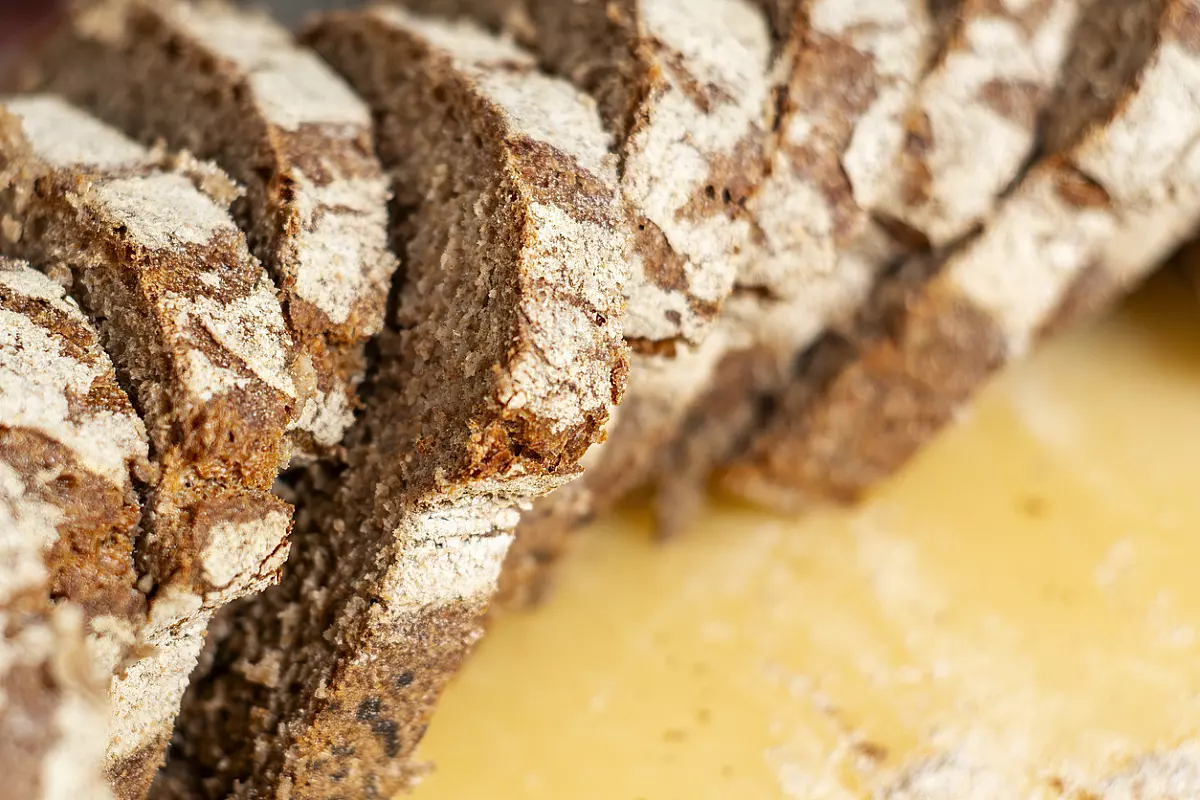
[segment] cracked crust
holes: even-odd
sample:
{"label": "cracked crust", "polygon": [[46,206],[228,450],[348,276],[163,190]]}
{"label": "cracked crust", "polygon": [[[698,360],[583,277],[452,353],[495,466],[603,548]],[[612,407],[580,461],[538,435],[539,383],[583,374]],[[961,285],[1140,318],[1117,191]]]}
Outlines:
{"label": "cracked crust", "polygon": [[779,507],[796,507],[817,499],[853,499],[898,468],[959,409],[996,368],[1024,353],[1041,335],[1105,306],[1134,284],[1191,232],[1200,214],[1200,201],[1195,188],[1200,167],[1200,5],[1193,0],[1168,0],[1162,3],[1127,5],[1130,13],[1148,14],[1141,41],[1127,41],[1127,13],[1104,17],[1117,24],[1091,26],[1089,37],[1108,37],[1109,47],[1142,51],[1144,61],[1122,64],[1124,89],[1099,108],[1089,103],[1057,110],[1074,132],[1069,147],[1041,160],[1002,203],[979,235],[946,257],[908,265],[892,281],[881,284],[853,339],[836,358],[813,357],[793,380],[760,432],[721,476],[723,485],[739,494]]}
{"label": "cracked crust", "polygon": [[345,471],[316,466],[295,479],[300,506],[293,553],[282,584],[222,615],[204,676],[192,683],[159,798],[391,796],[420,778],[413,755],[439,694],[476,639],[518,516],[515,505],[557,487],[578,472],[577,460],[601,433],[624,388],[627,357],[621,334],[627,239],[614,168],[595,107],[568,84],[540,75],[528,53],[479,29],[384,8],[321,18],[303,37],[365,97],[378,121],[380,157],[394,176],[401,209],[393,235],[407,250],[405,278],[398,292],[398,328],[380,337],[380,366],[362,418],[350,434]]}
{"label": "cracked crust", "polygon": [[[187,653],[196,649],[204,623],[215,608],[271,582],[285,555],[291,510],[270,494],[271,483],[287,454],[286,429],[295,416],[296,392],[291,375],[292,345],[270,282],[225,210],[193,185],[193,180],[214,183],[216,173],[193,170],[191,175],[159,168],[158,157],[56,97],[35,95],[9,99],[0,124],[0,151],[4,158],[4,250],[52,271],[57,263],[71,266],[56,271],[91,318],[100,321],[101,338],[146,425],[156,474],[147,489],[148,527],[134,553],[145,590],[153,593],[143,637],[157,649],[129,669],[113,688],[114,709],[109,744],[110,769],[121,796],[140,797],[165,744],[191,664]],[[216,583],[205,559],[223,525],[244,526],[262,560],[224,584]],[[128,764],[132,753],[153,753],[153,759],[134,771]],[[242,549],[224,554],[242,564]]]}
{"label": "cracked crust", "polygon": [[[889,282],[883,268],[910,253],[941,249],[971,232],[1024,167],[1069,53],[1079,50],[1078,20],[1087,0],[1041,0],[1031,3],[973,0],[935,4],[883,1],[854,8],[878,18],[876,26],[853,26],[844,6],[817,2],[798,5],[781,37],[780,73],[792,76],[777,130],[773,167],[755,200],[761,207],[790,210],[765,217],[763,229],[781,231],[777,241],[788,243],[788,228],[769,224],[772,218],[791,226],[800,220],[803,236],[776,250],[783,258],[764,257],[755,272],[744,276],[738,300],[729,304],[724,322],[740,328],[739,345],[724,357],[722,371],[755,379],[737,388],[718,378],[688,416],[681,433],[662,458],[660,520],[665,533],[685,527],[713,468],[743,445],[776,392],[787,385],[793,364],[812,347],[840,347],[842,336],[877,281]],[[814,73],[849,82],[842,91],[823,94]],[[842,53],[846,66],[840,72],[833,52]],[[839,104],[819,103],[821,97],[839,97]],[[911,17],[925,22],[917,25],[896,24]],[[814,122],[809,108],[828,115]],[[872,81],[854,77],[865,68]],[[846,117],[846,97],[855,113]]]}
{"label": "cracked crust", "polygon": [[42,800],[108,796],[102,776],[105,737],[96,735],[109,721],[104,688],[109,677],[126,663],[145,612],[145,597],[138,591],[133,552],[140,510],[134,484],[150,477],[145,428],[117,383],[113,366],[83,314],[56,283],[23,263],[0,258],[0,762],[10,796]]}
{"label": "cracked crust", "polygon": [[[868,206],[918,232],[935,248],[946,246],[965,235],[992,211],[998,198],[1020,172],[1036,146],[1040,119],[1066,74],[1072,76],[1079,65],[1064,65],[1079,38],[1073,34],[1092,0],[964,0],[948,42],[926,77],[904,119],[903,140],[897,159],[882,177]],[[1055,150],[1059,144],[1051,139],[1046,145]]]}
{"label": "cracked crust", "polygon": [[396,261],[386,247],[388,185],[375,155],[369,110],[319,58],[294,43],[291,34],[266,17],[211,0],[195,4],[133,0],[100,0],[75,13],[52,42],[24,69],[23,85],[60,94],[145,143],[161,138],[170,146],[219,163],[247,192],[234,208],[251,246],[276,281],[288,324],[313,374],[294,435],[298,454],[325,453],[338,444],[351,423],[364,368],[364,343],[382,329],[386,296]]}

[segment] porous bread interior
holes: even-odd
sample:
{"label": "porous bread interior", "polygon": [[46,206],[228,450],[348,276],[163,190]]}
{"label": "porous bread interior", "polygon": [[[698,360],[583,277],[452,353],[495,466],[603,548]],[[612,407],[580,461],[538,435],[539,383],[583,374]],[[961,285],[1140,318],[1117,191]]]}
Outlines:
{"label": "porous bread interior", "polygon": [[[573,473],[578,454],[597,436],[603,418],[572,422],[580,409],[558,409],[523,418],[502,406],[504,384],[529,336],[530,294],[551,298],[561,287],[528,285],[538,204],[530,202],[527,169],[540,166],[518,148],[504,122],[460,63],[413,33],[364,15],[333,18],[306,37],[376,108],[381,158],[397,180],[397,236],[408,256],[396,314],[401,328],[383,334],[378,367],[362,418],[348,440],[348,467],[340,475],[316,466],[298,478],[300,506],[291,559],[281,585],[232,608],[220,619],[221,634],[206,675],[191,687],[160,796],[224,797],[242,780],[237,796],[317,796],[320,788],[352,793],[369,784],[384,792],[403,788],[416,773],[409,760],[439,691],[479,633],[479,619],[508,541],[491,533],[516,522],[511,499],[547,491]],[[576,366],[576,381],[598,369],[610,383],[623,359],[610,353]],[[452,46],[460,31],[438,29],[439,44]],[[287,724],[286,741],[276,740],[278,724]],[[545,398],[528,398],[528,408],[538,407]]]}
{"label": "porous bread interior", "polygon": [[[296,435],[298,450],[308,453],[335,445],[351,421],[355,388],[365,368],[364,341],[381,329],[388,279],[396,266],[384,243],[385,184],[372,151],[367,110],[313,55],[295,47],[288,33],[266,19],[213,2],[188,6],[175,2],[151,5],[140,0],[106,0],[87,10],[89,15],[103,15],[115,30],[100,35],[77,19],[74,27],[65,26],[26,74],[25,83],[56,91],[145,143],[164,139],[168,145],[220,163],[246,190],[233,207],[252,248],[271,272],[292,331],[315,368],[316,386]],[[261,61],[257,69],[296,69],[307,82],[302,89],[289,85],[291,103],[303,92],[310,100],[304,109],[316,117],[291,131],[274,120],[266,85],[255,84],[253,66],[233,61],[212,43],[237,48],[227,29],[239,26],[252,45],[270,47],[274,62]],[[369,217],[337,235],[362,240],[351,246],[319,238],[304,210],[321,200],[327,185],[339,195],[326,198],[346,209],[320,209],[323,218],[345,223],[365,206]],[[348,277],[328,274],[342,261]],[[335,309],[322,299],[341,296]]]}
{"label": "porous bread interior", "polygon": [[[154,531],[140,541],[139,567],[156,580],[190,575],[203,584],[203,576],[194,570],[196,551],[212,512],[221,509],[243,516],[250,508],[276,508],[268,489],[285,454],[284,429],[292,413],[286,399],[269,386],[224,393],[197,403],[182,375],[192,363],[168,329],[174,323],[161,301],[191,294],[202,282],[198,273],[206,269],[231,280],[234,276],[251,279],[256,270],[234,229],[213,233],[206,247],[153,248],[134,238],[139,231],[153,239],[160,221],[187,237],[210,233],[202,227],[189,229],[187,219],[141,220],[134,211],[128,217],[97,199],[108,189],[112,197],[123,197],[116,188],[166,178],[153,170],[129,173],[129,177],[106,180],[65,167],[57,170],[31,155],[17,118],[5,115],[0,124],[12,178],[0,193],[0,205],[8,216],[20,222],[14,236],[3,240],[3,250],[41,264],[70,263],[73,295],[100,326],[101,339],[117,366],[118,374],[146,423],[159,476],[151,491]],[[248,323],[268,330],[267,323],[253,315]]]}
{"label": "porous bread interior", "polygon": [[[506,375],[523,356],[519,349],[540,321],[523,318],[546,300],[558,299],[547,289],[569,292],[572,286],[538,286],[528,273],[535,243],[535,226],[557,225],[532,190],[549,191],[548,203],[571,203],[552,194],[594,184],[578,163],[541,153],[537,142],[511,144],[504,112],[485,97],[499,84],[461,71],[462,63],[443,52],[431,53],[424,41],[389,22],[379,26],[370,14],[340,24],[337,36],[327,33],[335,26],[314,28],[308,39],[377,110],[379,154],[396,181],[397,234],[407,256],[397,312],[400,332],[383,335],[377,392],[396,391],[407,412],[424,457],[406,467],[409,486],[434,487],[433,472],[444,485],[469,477],[476,481],[523,463],[531,474],[556,471],[555,462],[573,463],[586,449],[612,398],[583,391],[583,409],[564,402],[542,414],[525,414],[519,404],[503,403]],[[612,378],[606,366],[585,364],[575,381],[587,387],[584,372]],[[620,305],[608,301],[596,319],[607,329]],[[597,229],[619,224],[601,199]],[[568,170],[542,187],[533,171]],[[536,419],[559,419],[557,430],[541,429]],[[602,357],[616,370],[624,363],[609,353]],[[499,64],[496,75],[527,67]],[[470,442],[456,433],[465,428],[477,431]],[[462,29],[446,25],[445,42]],[[560,345],[573,350],[587,345],[568,340]],[[528,398],[530,405],[556,398]],[[574,423],[582,410],[588,419]]]}
{"label": "porous bread interior", "polygon": [[1090,3],[1076,28],[1068,56],[1061,73],[1064,77],[1054,97],[1048,104],[1041,125],[1043,153],[1052,153],[1069,148],[1091,125],[1105,121],[1112,116],[1130,88],[1131,83],[1153,53],[1159,38],[1160,22],[1170,0],[1106,0]]}

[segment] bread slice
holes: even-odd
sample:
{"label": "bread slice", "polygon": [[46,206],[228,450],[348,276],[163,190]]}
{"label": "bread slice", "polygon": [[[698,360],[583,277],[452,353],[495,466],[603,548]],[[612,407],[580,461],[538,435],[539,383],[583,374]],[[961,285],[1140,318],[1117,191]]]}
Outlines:
{"label": "bread slice", "polygon": [[[744,443],[808,349],[822,334],[846,329],[887,265],[931,247],[943,248],[971,232],[1026,163],[1035,148],[1038,118],[1053,95],[1085,1],[1059,0],[1014,6],[989,2],[915,3],[908,1],[862,7],[880,20],[875,26],[855,26],[838,3],[807,3],[795,14],[779,59],[780,73],[792,76],[777,133],[773,166],[752,206],[793,209],[791,214],[766,214],[783,222],[756,270],[744,275],[722,321],[734,345],[722,360],[707,396],[694,406],[673,446],[665,449],[660,466],[660,525],[667,534],[685,527],[701,498],[711,470]],[[843,75],[843,90],[826,95],[820,89],[835,79],[821,76],[840,62],[829,53],[838,51],[849,64],[875,63],[874,82]],[[813,96],[859,98],[854,115],[840,117],[837,104],[814,102]],[[793,220],[815,220],[789,242],[786,224]],[[835,38],[845,50],[829,43],[835,22],[845,27]],[[825,187],[824,205],[812,201],[816,187]],[[841,340],[832,332],[827,345],[837,351]],[[812,121],[810,107],[828,116]]]}
{"label": "bread slice", "polygon": [[851,340],[821,346],[805,363],[743,454],[724,470],[722,483],[733,491],[776,506],[793,507],[820,498],[853,499],[901,465],[958,410],[997,367],[1023,354],[1040,335],[1107,305],[1135,283],[1192,230],[1200,213],[1196,182],[1200,162],[1192,145],[1200,128],[1200,4],[1192,0],[1100,4],[1085,15],[1064,74],[1069,76],[1054,103],[1046,127],[1049,143],[1065,142],[1064,147],[1040,160],[1001,203],[980,234],[947,255],[910,260],[878,286]]}
{"label": "bread slice", "polygon": [[411,0],[410,4],[454,14],[468,14],[492,26],[506,20],[514,34],[538,50],[543,65],[595,97],[607,128],[614,134],[623,191],[634,226],[633,276],[626,291],[629,306],[625,334],[634,352],[629,393],[604,450],[591,458],[584,478],[540,504],[527,516],[505,571],[504,598],[523,596],[533,587],[525,586],[565,543],[565,532],[649,479],[654,453],[669,437],[692,398],[707,385],[699,368],[711,350],[703,345],[758,232],[743,203],[761,170],[761,148],[771,100],[768,70],[771,44],[764,14],[746,0],[706,0],[702,3],[625,0],[618,2],[559,3],[552,0]]}
{"label": "bread slice", "polygon": [[193,180],[220,186],[217,173],[196,167],[191,176],[158,168],[155,155],[53,96],[10,97],[0,121],[2,250],[48,269],[63,263],[70,268],[56,271],[95,323],[146,425],[157,475],[147,494],[148,527],[138,541],[138,569],[151,600],[144,638],[152,651],[129,668],[114,689],[115,710],[109,752],[114,784],[121,796],[140,797],[158,763],[209,616],[222,604],[270,584],[286,554],[291,509],[270,493],[272,481],[288,454],[287,430],[297,415],[297,395],[290,369],[295,354],[272,285],[224,208],[193,185]]}
{"label": "bread slice", "polygon": [[374,152],[370,115],[364,103],[314,55],[296,45],[288,32],[263,15],[240,10],[221,2],[182,3],[141,0],[103,0],[84,5],[24,71],[25,86],[56,92],[148,145],[161,137],[170,148],[215,161],[246,189],[235,210],[252,248],[275,279],[288,323],[307,364],[306,399],[294,434],[299,453],[327,452],[339,443],[353,419],[357,386],[364,373],[364,343],[382,329],[386,297],[396,262],[386,242],[388,186]]}
{"label": "bread slice", "polygon": [[0,258],[0,765],[5,777],[5,796],[38,799],[106,796],[102,773],[108,705],[104,702],[108,680],[131,653],[145,616],[145,598],[139,590],[133,555],[140,511],[134,485],[150,478],[145,428],[118,385],[112,364],[78,307],[56,283],[22,263]]}
{"label": "bread slice", "polygon": [[400,328],[381,337],[378,374],[347,448],[349,465],[339,476],[314,467],[300,484],[297,533],[283,583],[226,614],[207,672],[193,682],[158,797],[307,798],[393,796],[420,776],[412,757],[437,698],[475,640],[518,516],[517,506],[575,476],[580,457],[598,437],[624,386],[628,358],[621,334],[628,237],[606,135],[593,105],[566,83],[540,75],[528,53],[481,30],[381,8],[323,17],[304,36],[369,103],[377,120],[380,157],[397,182],[397,240],[405,242],[405,279],[398,291]]}

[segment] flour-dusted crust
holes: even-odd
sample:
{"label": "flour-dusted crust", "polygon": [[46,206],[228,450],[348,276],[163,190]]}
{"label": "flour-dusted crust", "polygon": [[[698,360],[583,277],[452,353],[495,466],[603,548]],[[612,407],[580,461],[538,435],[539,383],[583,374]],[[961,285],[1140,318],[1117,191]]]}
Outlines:
{"label": "flour-dusted crust", "polygon": [[475,641],[519,515],[515,506],[562,484],[578,472],[577,461],[597,439],[624,388],[628,357],[621,334],[628,234],[608,141],[595,107],[568,83],[541,75],[528,53],[471,25],[441,22],[390,7],[332,15],[315,22],[303,37],[365,97],[377,122],[380,154],[405,209],[393,234],[405,249],[405,279],[397,291],[399,328],[381,336],[375,388],[347,442],[347,469],[338,475],[316,465],[294,487],[300,512],[283,584],[222,615],[206,673],[193,683],[160,794],[165,797],[326,798],[332,796],[393,796],[421,775],[412,756],[441,690]]}
{"label": "flour-dusted crust", "polygon": [[[107,721],[106,685],[109,674],[97,668],[86,639],[81,608],[71,603],[51,605],[47,596],[41,609],[12,610],[0,599],[0,767],[4,776],[4,796],[26,800],[111,800],[112,796],[103,774],[104,742],[102,732]],[[23,527],[23,521],[7,515],[26,500],[11,495],[0,477],[0,524],[11,525],[10,533],[36,539],[38,530]]]}
{"label": "flour-dusted crust", "polygon": [[139,540],[136,556],[144,591],[153,593],[143,637],[155,647],[115,683],[108,766],[121,796],[140,797],[159,762],[192,661],[179,654],[197,649],[206,618],[221,604],[271,583],[285,555],[291,510],[269,492],[278,468],[288,455],[286,432],[297,412],[291,340],[271,284],[226,211],[192,184],[194,177],[158,168],[154,156],[56,97],[33,95],[9,99],[0,126],[0,144],[6,164],[0,203],[4,218],[2,247],[62,276],[87,313],[101,324],[101,338],[132,391],[134,404],[146,422],[156,473],[148,489],[148,526]]}
{"label": "flour-dusted crust", "polygon": [[924,0],[872,0],[854,3],[831,0],[791,3],[780,0],[760,0],[771,14],[779,44],[772,75],[778,101],[765,154],[764,177],[747,200],[747,208],[761,233],[752,259],[747,260],[738,278],[738,286],[762,289],[777,300],[802,299],[817,285],[836,277],[842,253],[855,245],[869,225],[884,183],[889,179],[903,147],[905,117],[912,112],[914,95],[935,53],[939,31]]}
{"label": "flour-dusted crust", "polygon": [[954,29],[935,66],[923,80],[914,103],[906,113],[903,143],[898,158],[878,176],[867,205],[919,232],[934,247],[944,246],[961,237],[990,212],[998,198],[1024,165],[1034,148],[1042,110],[1055,95],[1078,21],[1088,5],[1087,0],[964,0]]}
{"label": "flour-dusted crust", "polygon": [[765,17],[746,0],[620,0],[616,2],[559,3],[552,0],[534,0],[529,8],[538,47],[546,63],[596,97],[620,155],[622,188],[637,227],[626,335],[649,353],[659,341],[700,342],[712,325],[757,232],[741,205],[757,174],[767,110],[771,102],[769,76],[770,40]]}
{"label": "flour-dusted crust", "polygon": [[267,17],[212,0],[199,3],[105,0],[87,4],[24,71],[24,84],[59,93],[148,144],[161,137],[168,145],[216,161],[247,189],[236,209],[252,247],[275,279],[288,323],[309,366],[302,390],[304,405],[295,433],[299,453],[325,452],[339,443],[352,421],[363,371],[365,342],[381,330],[389,282],[397,264],[386,242],[388,185],[375,155],[369,110],[316,55],[294,43],[291,34]]}
{"label": "flour-dusted crust", "polygon": [[[1116,23],[1107,29],[1109,50],[1142,49],[1146,60],[1128,66],[1122,89],[1107,107],[1091,108],[1071,121],[1077,131],[1067,148],[1040,161],[1002,203],[979,236],[945,258],[911,263],[893,281],[882,284],[862,321],[863,339],[830,358],[814,359],[785,393],[761,434],[723,475],[724,485],[755,499],[789,508],[819,498],[852,498],[891,473],[951,417],[998,366],[1023,354],[1038,337],[1078,317],[1102,308],[1131,286],[1192,231],[1200,213],[1196,187],[1200,160],[1200,5],[1193,0],[1170,0],[1108,9]],[[1141,16],[1142,37],[1128,38],[1125,18]],[[1100,50],[1107,32],[1095,27],[1088,45]]]}
{"label": "flour-dusted crust", "polygon": [[107,797],[103,779],[104,727],[108,722],[105,685],[130,655],[145,615],[145,598],[138,589],[133,555],[140,510],[134,482],[149,479],[146,431],[117,382],[113,366],[80,309],[57,284],[24,263],[0,258],[0,769],[4,770],[6,796],[39,800]]}

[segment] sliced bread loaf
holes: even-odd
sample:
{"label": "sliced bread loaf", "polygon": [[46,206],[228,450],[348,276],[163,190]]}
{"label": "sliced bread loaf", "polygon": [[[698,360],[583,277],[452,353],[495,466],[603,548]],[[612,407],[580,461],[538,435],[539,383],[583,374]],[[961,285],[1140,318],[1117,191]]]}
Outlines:
{"label": "sliced bread loaf", "polygon": [[850,339],[818,347],[771,409],[766,425],[722,476],[726,487],[764,502],[789,508],[819,498],[853,499],[900,466],[961,407],[995,369],[1024,353],[1041,334],[1104,306],[1136,282],[1192,230],[1200,210],[1196,188],[1200,157],[1194,146],[1200,130],[1200,5],[1193,0],[1127,1],[1097,5],[1082,19],[1064,73],[1068,77],[1050,108],[1046,142],[1061,147],[1039,161],[1000,204],[981,232],[948,254],[909,260],[877,286]]}
{"label": "sliced bread loaf", "polygon": [[[818,208],[819,214],[767,214],[765,219],[816,219],[803,236],[788,237],[784,226],[773,226],[783,247],[767,248],[758,268],[743,278],[744,290],[728,304],[723,322],[734,345],[722,360],[708,396],[695,405],[675,445],[663,451],[660,518],[667,533],[686,525],[713,468],[744,442],[779,389],[789,383],[795,362],[814,358],[827,362],[830,353],[804,355],[823,333],[830,332],[828,349],[840,350],[840,334],[866,299],[887,265],[931,247],[942,248],[970,232],[990,211],[1005,187],[1021,172],[1034,149],[1039,117],[1057,86],[1085,0],[1069,0],[1012,5],[991,2],[912,3],[864,5],[857,13],[874,15],[875,25],[857,25],[844,4],[813,2],[798,6],[778,64],[792,80],[777,130],[773,166],[752,204],[760,208]],[[848,62],[872,66],[873,81],[853,80],[849,66],[842,91],[825,95],[822,88],[835,79],[815,77],[833,69],[839,41]],[[845,116],[828,97],[858,100],[854,113]],[[812,203],[813,187],[825,187],[824,205]],[[815,120],[806,108],[826,112]]]}
{"label": "sliced bread loaf", "polygon": [[135,552],[144,591],[151,597],[144,637],[150,653],[131,666],[114,688],[114,723],[110,737],[110,769],[120,796],[140,797],[157,767],[208,619],[218,606],[270,584],[285,556],[291,509],[270,493],[271,484],[288,454],[286,431],[296,417],[297,395],[291,374],[293,347],[271,283],[225,209],[192,183],[229,187],[214,171],[197,167],[189,174],[161,169],[152,153],[54,96],[36,95],[9,99],[0,121],[0,211],[3,221],[0,250],[25,258],[64,281],[97,328],[147,427],[156,476],[148,489],[148,523]]}
{"label": "sliced bread loaf", "polygon": [[150,479],[145,428],[117,383],[112,364],[77,305],[53,281],[23,263],[0,258],[0,766],[4,775],[4,796],[39,800],[107,797],[103,774],[108,681],[132,653],[145,617],[145,596],[139,591],[133,553],[140,512],[134,484]]}
{"label": "sliced bread loaf", "polygon": [[170,148],[215,161],[246,189],[234,209],[252,248],[274,277],[289,325],[301,352],[304,403],[294,435],[300,453],[325,452],[339,443],[353,419],[357,385],[363,377],[365,342],[381,330],[389,282],[397,264],[386,245],[388,186],[374,153],[369,110],[317,56],[297,46],[288,32],[263,15],[240,10],[219,1],[198,3],[103,0],[82,4],[58,34],[24,70],[24,86],[56,92],[148,145],[161,137]]}
{"label": "sliced bread loaf", "polygon": [[303,36],[362,94],[376,115],[380,156],[396,181],[396,239],[404,243],[406,271],[398,293],[398,329],[384,333],[373,388],[347,446],[348,466],[339,476],[314,467],[300,482],[297,531],[283,584],[229,611],[205,673],[194,681],[157,797],[307,798],[393,796],[422,774],[412,757],[442,689],[474,642],[519,514],[515,506],[560,485],[578,472],[577,460],[601,434],[611,408],[623,391],[628,359],[621,335],[627,233],[606,136],[593,105],[566,83],[541,76],[527,52],[471,26],[441,22],[389,8],[324,17]]}

